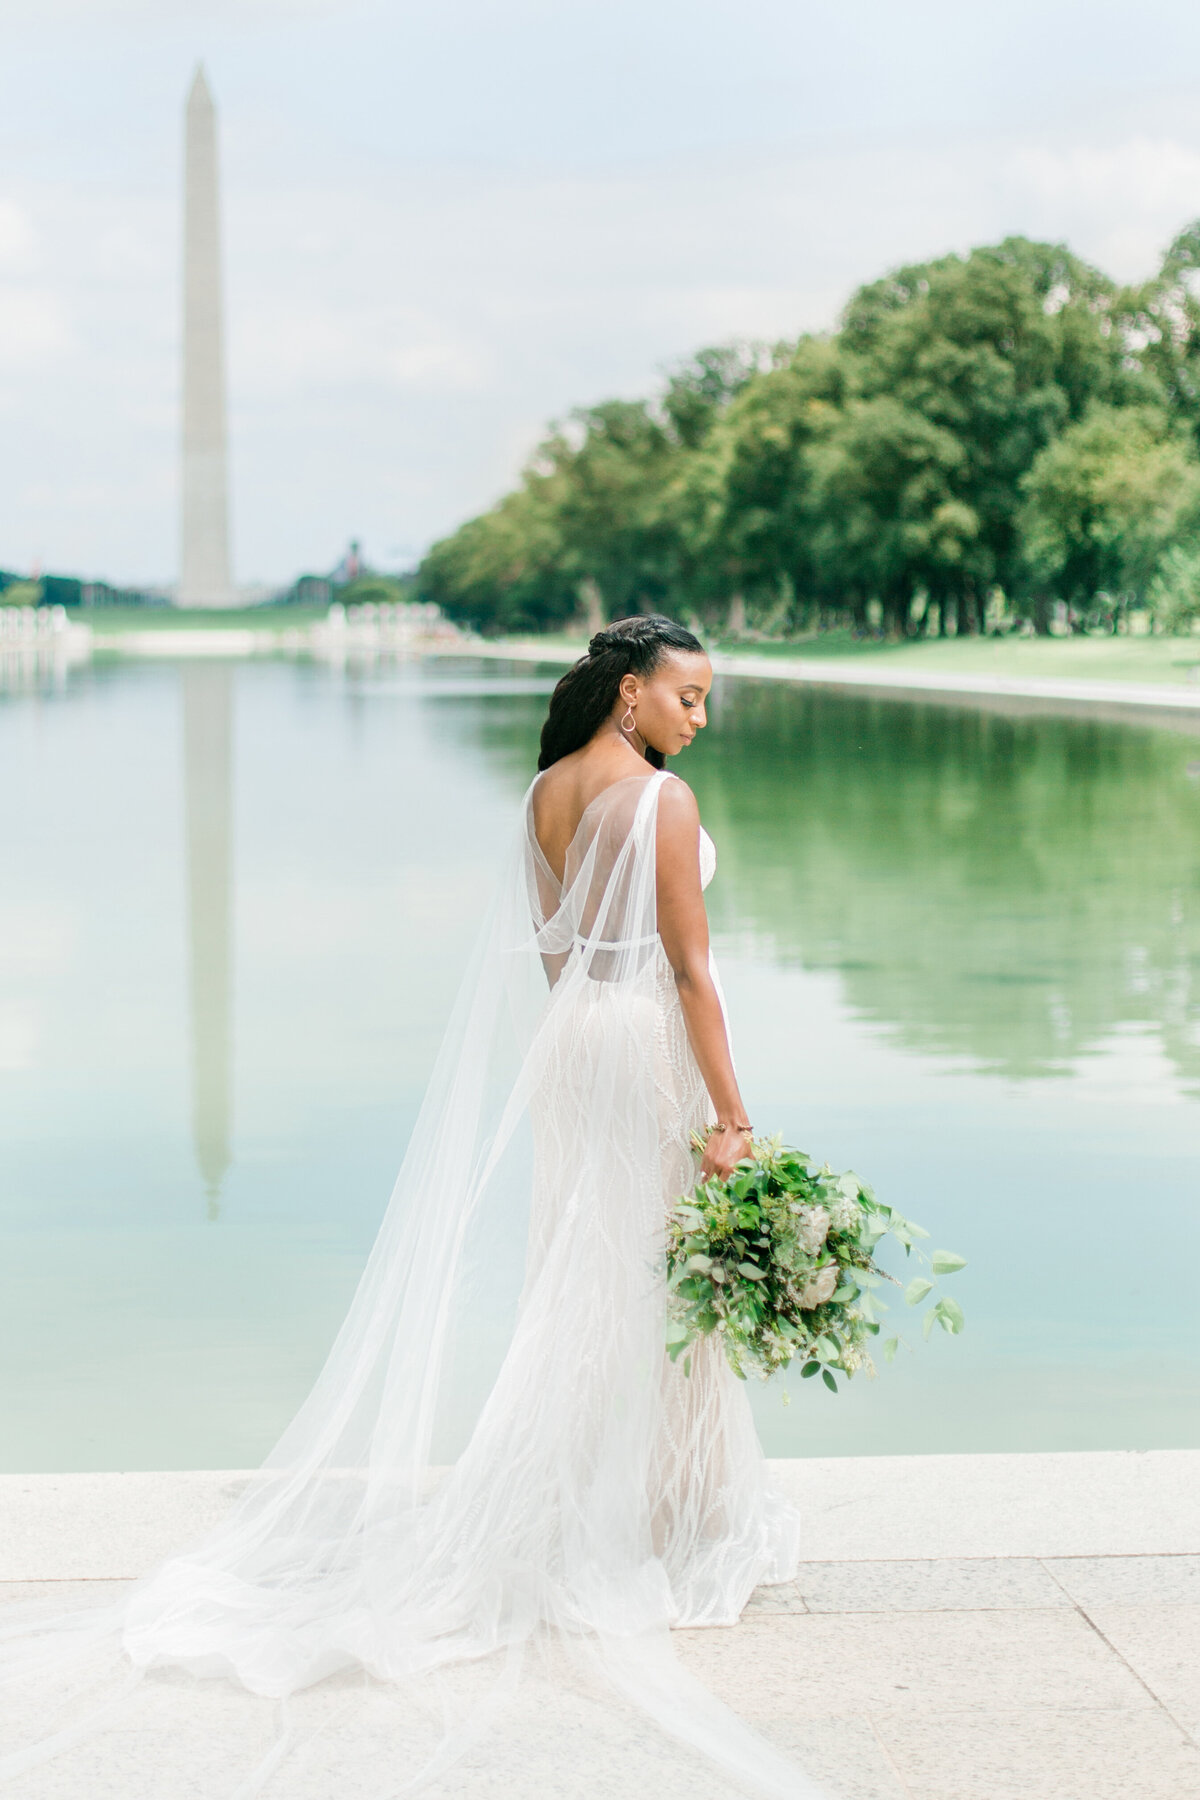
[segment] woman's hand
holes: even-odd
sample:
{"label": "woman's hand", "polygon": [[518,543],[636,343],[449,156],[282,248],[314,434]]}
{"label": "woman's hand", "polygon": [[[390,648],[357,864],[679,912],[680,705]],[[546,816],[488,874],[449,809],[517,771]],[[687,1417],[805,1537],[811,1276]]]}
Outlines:
{"label": "woman's hand", "polygon": [[752,1154],[751,1134],[730,1125],[712,1130],[707,1139],[701,1165],[700,1178],[705,1180],[714,1175],[723,1180],[729,1177],[738,1163]]}

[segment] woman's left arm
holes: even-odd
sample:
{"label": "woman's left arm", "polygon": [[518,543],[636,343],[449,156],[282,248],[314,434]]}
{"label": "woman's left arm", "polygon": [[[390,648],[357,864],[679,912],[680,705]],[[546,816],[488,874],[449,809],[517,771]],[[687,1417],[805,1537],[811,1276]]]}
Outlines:
{"label": "woman's left arm", "polygon": [[746,1114],[735,1077],[724,1015],[710,968],[708,923],[700,879],[698,807],[690,789],[680,780],[665,782],[659,797],[656,862],[658,931],[676,981],[689,1041],[721,1128],[710,1133],[702,1164],[701,1175],[726,1177],[750,1149]]}

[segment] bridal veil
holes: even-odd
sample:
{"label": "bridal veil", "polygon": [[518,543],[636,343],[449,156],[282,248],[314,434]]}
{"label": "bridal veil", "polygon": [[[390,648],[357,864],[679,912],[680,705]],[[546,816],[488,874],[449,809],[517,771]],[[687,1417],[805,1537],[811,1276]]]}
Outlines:
{"label": "bridal veil", "polygon": [[807,1778],[679,1665],[670,1627],[733,1624],[757,1582],[788,1579],[799,1551],[795,1517],[770,1496],[744,1393],[714,1343],[695,1357],[690,1375],[664,1357],[663,1209],[694,1177],[687,1144],[707,1105],[655,924],[655,831],[663,772],[616,782],[585,811],[560,884],[534,837],[531,801],[470,965],[382,1226],[348,1315],[310,1396],[222,1525],[101,1609],[50,1619],[22,1618],[3,1634],[4,1693],[12,1723],[0,1769],[20,1797],[110,1792],[374,1800],[403,1795],[634,1795],[652,1781],[659,1794],[815,1796]]}

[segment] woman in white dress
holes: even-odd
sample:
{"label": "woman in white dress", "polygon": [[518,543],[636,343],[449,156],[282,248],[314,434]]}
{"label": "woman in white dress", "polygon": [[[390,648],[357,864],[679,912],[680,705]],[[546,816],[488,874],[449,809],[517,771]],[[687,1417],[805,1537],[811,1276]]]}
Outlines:
{"label": "woman in white dress", "polygon": [[[203,1796],[251,1793],[330,1800],[397,1795],[635,1794],[652,1780],[659,1796],[814,1795],[803,1774],[681,1669],[670,1628],[734,1624],[756,1584],[789,1580],[800,1554],[797,1517],[770,1494],[744,1389],[711,1339],[683,1367],[665,1355],[665,1211],[696,1179],[691,1133],[708,1129],[702,1170],[725,1175],[746,1151],[750,1127],[734,1071],[701,892],[716,862],[690,790],[662,767],[702,730],[713,671],[696,637],[665,618],[641,616],[604,629],[555,689],[514,852],[466,980],[390,1205],[348,1317],[312,1394],[227,1520],[201,1544],[161,1565],[115,1605],[9,1639],[20,1676],[53,1687],[69,1664],[95,1684],[95,1717],[50,1743],[22,1713],[28,1750],[0,1764],[29,1797],[71,1790],[38,1783],[45,1754],[85,1736],[93,1782],[101,1740],[124,1768],[140,1717],[159,1717],[167,1695],[177,1727],[156,1741],[154,1800],[174,1794],[162,1771],[183,1759]],[[247,1693],[283,1704],[279,1730],[254,1752]],[[518,1293],[505,1294],[504,1268],[518,1234],[528,1244]],[[218,1722],[230,1679],[242,1693],[237,1728]],[[490,1385],[481,1377],[479,1344],[505,1343]],[[143,1677],[133,1694],[108,1695],[132,1670]],[[227,1681],[181,1684],[180,1670]]]}
{"label": "woman in white dress", "polygon": [[[680,779],[655,774],[705,727],[712,666],[695,636],[662,617],[623,620],[594,636],[587,656],[557,684],[543,732],[538,778],[531,791],[533,848],[542,882],[542,910],[552,916],[596,832],[624,836],[639,805],[653,827],[655,927],[653,990],[622,992],[620,1004],[637,1022],[632,1029],[652,1045],[658,1184],[644,1227],[656,1245],[668,1207],[696,1182],[692,1134],[707,1133],[700,1173],[727,1175],[749,1148],[751,1129],[734,1072],[723,1001],[710,948],[703,892],[715,871],[716,857],[691,791]],[[655,1543],[671,1588],[672,1623],[713,1626],[735,1623],[756,1583],[789,1580],[799,1553],[795,1518],[769,1502],[763,1490],[761,1456],[743,1385],[733,1377],[715,1338],[690,1358],[690,1372],[664,1358],[651,1479]],[[596,1126],[596,1072],[575,1023],[605,1009],[595,996],[605,971],[593,960],[592,980],[579,984],[576,1004],[562,1008],[570,1023],[544,1107],[535,1108],[540,1163],[533,1251],[561,1228],[580,1169],[596,1168],[602,1188],[589,1201],[606,1223],[638,1176],[609,1185],[603,1168],[617,1147],[588,1142]],[[622,1068],[601,1028],[595,1061]],[[580,1090],[568,1107],[559,1100],[564,1073]],[[595,889],[609,881],[607,853],[589,879]],[[631,1097],[618,1091],[607,1109],[622,1117]],[[618,1214],[612,1222],[623,1235],[634,1221]]]}

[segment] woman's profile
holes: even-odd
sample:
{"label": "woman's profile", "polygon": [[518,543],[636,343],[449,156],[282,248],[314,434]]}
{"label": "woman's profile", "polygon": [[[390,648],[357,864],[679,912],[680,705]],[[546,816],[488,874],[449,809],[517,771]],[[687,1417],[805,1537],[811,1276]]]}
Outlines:
{"label": "woman's profile", "polygon": [[[194,1740],[192,1793],[309,1796],[609,1794],[815,1796],[805,1776],[737,1717],[737,1695],[715,1697],[687,1675],[672,1649],[671,1628],[734,1625],[757,1584],[790,1580],[800,1555],[798,1518],[770,1493],[747,1399],[713,1335],[684,1366],[666,1357],[664,1231],[669,1205],[697,1179],[692,1133],[707,1134],[702,1170],[725,1175],[746,1152],[750,1127],[734,1069],[702,897],[716,861],[690,789],[663,766],[703,729],[713,672],[699,640],[677,623],[650,615],[606,627],[554,689],[515,847],[469,969],[385,1218],[345,1323],[309,1399],[227,1520],[204,1541],[162,1564],[113,1606],[8,1632],[6,1670],[58,1702],[69,1680],[73,1723],[26,1714],[25,1751],[0,1760],[21,1794],[35,1795],[50,1752],[120,1765],[141,1725],[160,1734],[139,1752],[164,1769]],[[473,1346],[500,1344],[486,1376]]]}

